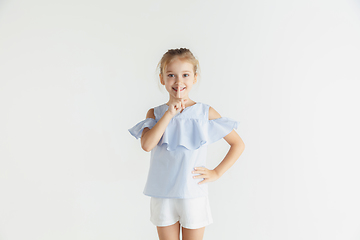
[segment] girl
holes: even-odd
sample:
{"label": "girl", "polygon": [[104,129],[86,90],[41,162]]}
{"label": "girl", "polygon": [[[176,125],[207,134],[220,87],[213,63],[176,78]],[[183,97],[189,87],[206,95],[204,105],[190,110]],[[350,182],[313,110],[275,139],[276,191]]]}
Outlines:
{"label": "girl", "polygon": [[[151,197],[150,204],[151,222],[156,225],[160,240],[178,240],[180,235],[180,224],[182,228],[183,239],[202,240],[204,233],[205,227],[213,222],[208,197],[208,183],[216,180],[220,177],[232,166],[242,153],[245,145],[233,128],[237,128],[238,122],[222,116],[209,105],[189,99],[189,92],[197,81],[198,61],[187,48],[172,49],[165,53],[159,63],[160,67],[160,81],[169,94],[168,102],[153,108],[148,111],[145,119],[128,130],[136,139],[141,138],[141,147],[147,152],[151,151],[151,159],[147,182],[143,193]],[[225,139],[231,147],[222,162],[212,170],[205,168],[207,146],[221,138]]]}

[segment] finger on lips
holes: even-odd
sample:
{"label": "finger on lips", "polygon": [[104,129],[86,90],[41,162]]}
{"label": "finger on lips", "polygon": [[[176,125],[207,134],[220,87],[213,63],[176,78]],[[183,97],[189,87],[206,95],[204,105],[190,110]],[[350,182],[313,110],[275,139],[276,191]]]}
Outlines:
{"label": "finger on lips", "polygon": [[178,85],[177,92],[177,97],[180,98],[180,87]]}

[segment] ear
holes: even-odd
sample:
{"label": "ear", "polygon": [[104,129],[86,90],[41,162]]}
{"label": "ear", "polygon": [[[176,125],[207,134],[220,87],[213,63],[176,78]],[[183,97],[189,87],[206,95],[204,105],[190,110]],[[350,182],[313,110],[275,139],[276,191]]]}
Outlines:
{"label": "ear", "polygon": [[197,73],[194,75],[194,79],[193,83],[194,85],[197,81],[197,78],[198,74]]}
{"label": "ear", "polygon": [[159,74],[160,81],[162,85],[165,85],[162,75],[163,74]]}

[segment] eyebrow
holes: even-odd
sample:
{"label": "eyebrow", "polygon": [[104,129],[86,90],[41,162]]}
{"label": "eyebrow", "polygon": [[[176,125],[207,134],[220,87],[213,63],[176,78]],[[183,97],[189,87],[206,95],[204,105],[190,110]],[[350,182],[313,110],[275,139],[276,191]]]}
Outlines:
{"label": "eyebrow", "polygon": [[[191,73],[191,71],[186,70],[184,71],[181,72],[187,72]],[[165,73],[174,72],[172,71],[168,71]]]}

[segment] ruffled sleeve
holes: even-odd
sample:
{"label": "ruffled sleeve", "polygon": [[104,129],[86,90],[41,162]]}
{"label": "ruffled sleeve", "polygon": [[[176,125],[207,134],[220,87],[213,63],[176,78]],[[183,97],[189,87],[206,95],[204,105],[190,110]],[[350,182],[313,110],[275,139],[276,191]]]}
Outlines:
{"label": "ruffled sleeve", "polygon": [[233,129],[238,127],[239,122],[226,117],[222,117],[217,119],[211,120],[185,119],[172,119],[172,122],[168,126],[158,144],[159,145],[166,144],[167,151],[173,151],[179,146],[185,147],[189,150],[195,150],[199,148],[204,145],[208,145],[217,141],[229,134]]}
{"label": "ruffled sleeve", "polygon": [[239,122],[229,118],[225,117],[221,117],[221,118],[210,120],[208,121],[207,132],[207,144],[210,144],[215,142],[221,139],[230,133],[233,129],[237,129],[239,124]]}
{"label": "ruffled sleeve", "polygon": [[127,130],[137,139],[140,138],[142,134],[144,128],[148,127],[150,129],[155,126],[154,125],[158,122],[155,119],[151,118],[146,118],[146,119],[138,123],[133,127]]}

